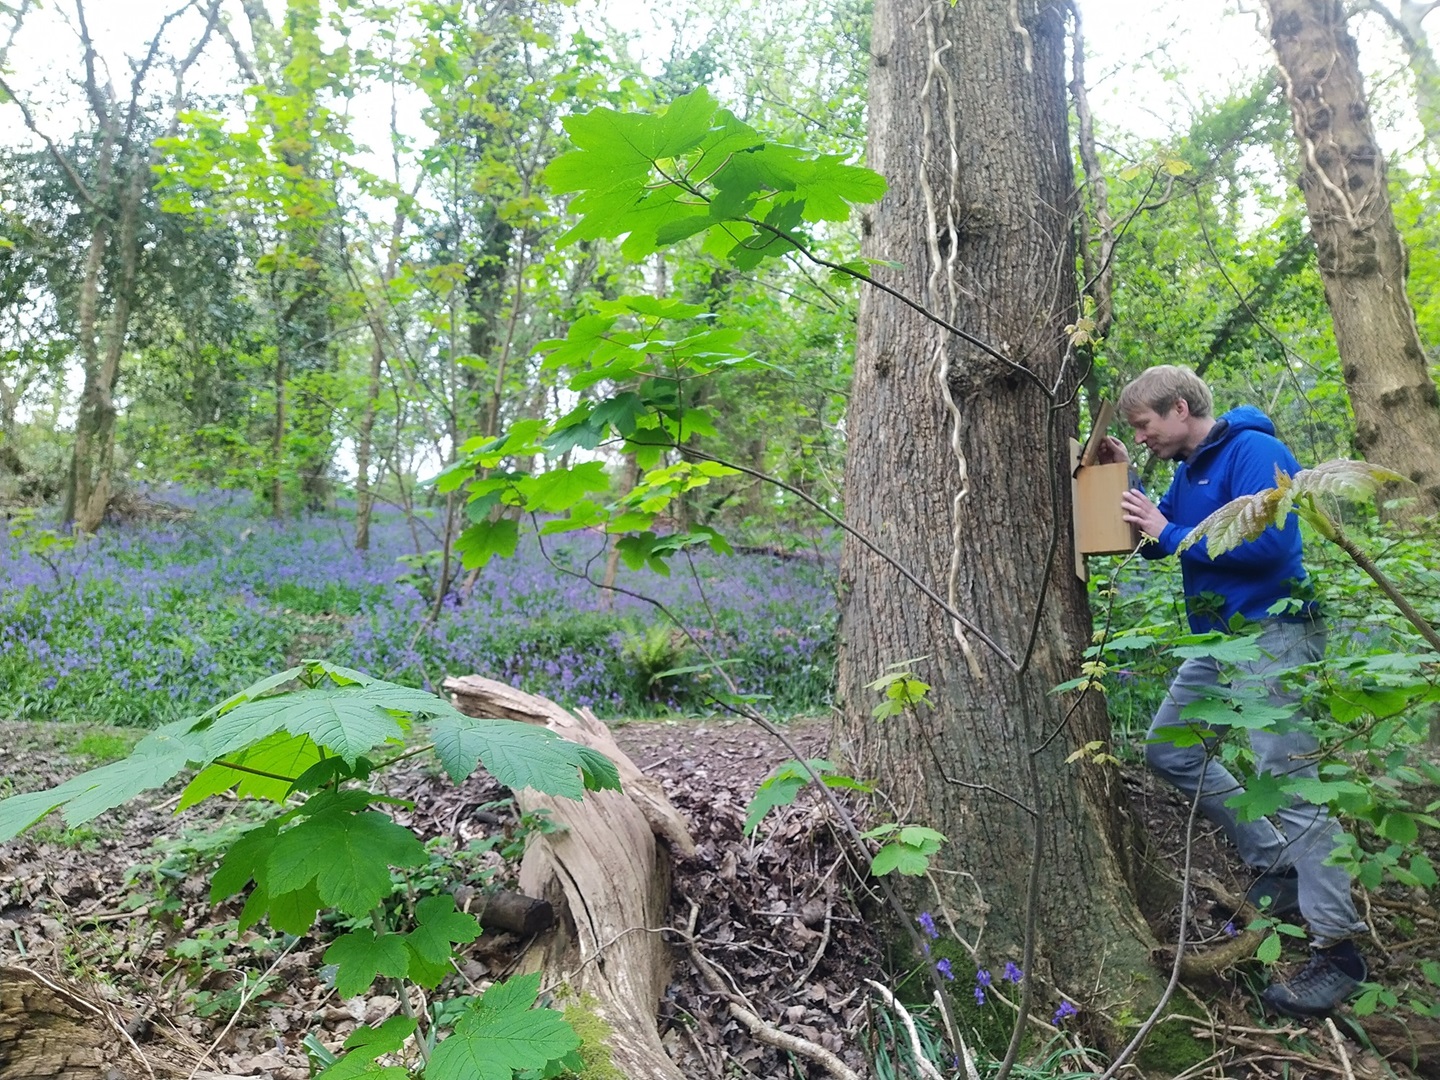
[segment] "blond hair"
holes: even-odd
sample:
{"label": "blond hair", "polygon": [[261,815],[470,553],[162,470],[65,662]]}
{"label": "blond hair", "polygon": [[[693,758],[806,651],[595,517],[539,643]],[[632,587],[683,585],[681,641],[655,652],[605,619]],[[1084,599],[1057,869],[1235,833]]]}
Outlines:
{"label": "blond hair", "polygon": [[1125,386],[1119,397],[1118,410],[1127,420],[1143,409],[1149,409],[1161,416],[1168,414],[1179,400],[1185,400],[1192,416],[1203,418],[1211,415],[1213,404],[1212,394],[1205,382],[1190,368],[1177,365],[1158,365],[1145,371]]}

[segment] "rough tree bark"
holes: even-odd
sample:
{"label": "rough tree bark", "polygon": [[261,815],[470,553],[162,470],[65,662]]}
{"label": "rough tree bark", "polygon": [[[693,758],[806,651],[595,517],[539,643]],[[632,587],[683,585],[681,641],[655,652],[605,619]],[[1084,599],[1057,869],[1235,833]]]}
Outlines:
{"label": "rough tree bark", "polygon": [[153,1074],[144,1063],[120,1021],[106,1005],[56,979],[23,967],[0,966],[0,1075],[9,1080],[127,1080]]}
{"label": "rough tree bark", "polygon": [[1368,461],[1403,473],[1417,485],[1394,492],[1417,496],[1412,514],[1440,513],[1440,403],[1406,293],[1407,256],[1393,220],[1383,157],[1376,144],[1355,45],[1340,0],[1266,0],[1270,36],[1294,120],[1302,188],[1356,425],[1356,446]]}
{"label": "rough tree bark", "polygon": [[519,885],[524,894],[548,900],[557,914],[557,929],[536,942],[525,963],[546,972],[548,984],[564,982],[574,993],[595,998],[594,1011],[609,1025],[612,1062],[624,1076],[652,1080],[685,1080],[660,1043],[655,1023],[656,1007],[669,980],[670,950],[658,931],[667,925],[670,889],[670,854],[656,839],[663,838],[677,855],[692,856],[696,850],[685,823],[657,782],[643,775],[615,743],[605,726],[585,711],[576,716],[547,700],[474,675],[446,680],[444,687],[466,714],[540,724],[570,740],[588,745],[610,757],[620,770],[622,791],[587,792],[582,803],[544,796],[528,789],[516,792],[517,802],[526,813],[544,808],[563,831],[532,838],[522,861]]}
{"label": "rough tree bark", "polygon": [[[939,855],[946,904],[962,934],[981,943],[982,965],[1022,959],[1030,852],[1040,839],[1036,976],[1098,1008],[1139,1007],[1158,995],[1149,960],[1153,942],[1127,882],[1138,847],[1121,808],[1126,801],[1114,770],[1064,760],[1079,745],[1109,737],[1100,703],[1053,696],[1049,689],[1074,675],[1091,629],[1083,591],[1072,572],[1067,437],[1077,422],[1065,329],[1075,312],[1073,220],[1077,202],[1066,130],[1064,3],[1059,0],[880,0],[875,9],[870,84],[870,165],[886,176],[891,189],[865,227],[864,254],[905,264],[881,279],[1004,350],[1031,374],[986,355],[877,290],[866,290],[861,303],[846,476],[846,508],[854,523],[944,592],[955,554],[952,603],[996,642],[1022,673],[971,635],[963,649],[948,618],[904,583],[887,563],[848,539],[842,563],[839,739],[908,819],[936,827],[950,838]],[[932,704],[876,724],[867,684],[903,660],[931,687]],[[1064,406],[1054,411],[1046,388],[1054,385]]]}

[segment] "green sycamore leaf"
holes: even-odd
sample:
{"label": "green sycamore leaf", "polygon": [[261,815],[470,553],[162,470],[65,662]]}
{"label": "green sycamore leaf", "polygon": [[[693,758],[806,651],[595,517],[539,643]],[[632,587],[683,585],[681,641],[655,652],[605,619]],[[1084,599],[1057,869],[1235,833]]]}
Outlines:
{"label": "green sycamore leaf", "polygon": [[893,872],[911,876],[923,876],[929,868],[929,860],[927,855],[919,849],[900,842],[891,842],[881,847],[873,859],[870,870],[873,875],[880,876]]}
{"label": "green sycamore leaf", "polygon": [[416,906],[416,928],[408,936],[408,943],[421,957],[437,964],[447,964],[452,952],[451,943],[470,943],[480,936],[481,929],[475,916],[456,911],[453,897],[447,893],[424,898]]}
{"label": "green sycamore leaf", "polygon": [[351,1052],[315,1076],[314,1080],[410,1080],[411,1075],[408,1069],[398,1066],[383,1066],[376,1063],[375,1058],[378,1054],[372,1056],[358,1052]]}
{"label": "green sycamore leaf", "polygon": [[326,951],[323,958],[325,963],[336,965],[335,989],[341,998],[351,998],[367,990],[379,974],[402,979],[409,971],[409,953],[405,947],[404,935],[389,933],[378,935],[368,928],[352,931],[337,938]]}
{"label": "green sycamore leaf", "polygon": [[465,528],[455,543],[455,550],[461,555],[463,568],[470,570],[482,568],[496,555],[507,558],[514,554],[518,541],[519,533],[518,522],[507,517],[494,521],[485,521],[473,523]]}
{"label": "green sycamore leaf", "polygon": [[1252,636],[1235,637],[1216,633],[1205,635],[1194,635],[1195,640],[1191,643],[1177,645],[1171,651],[1174,655],[1184,658],[1211,658],[1221,663],[1236,663],[1259,659],[1260,655],[1256,638]]}
{"label": "green sycamore leaf", "polygon": [[[228,755],[226,760],[253,772],[218,764],[208,766],[195,776],[185,788],[176,811],[182,811],[212,795],[233,788],[238,797],[261,798],[281,804],[292,790],[293,778],[298,778],[321,759],[321,750],[308,735],[292,735],[282,731],[268,736],[247,750]],[[275,777],[288,777],[292,780],[282,780]]]}
{"label": "green sycamore leaf", "polygon": [[524,479],[517,484],[527,510],[549,513],[567,510],[591,491],[608,491],[611,483],[603,462],[593,461],[566,468],[551,469]]}
{"label": "green sycamore leaf", "polygon": [[1213,729],[1228,726],[1256,730],[1268,730],[1294,716],[1294,707],[1277,707],[1262,701],[1248,698],[1228,701],[1214,698],[1206,698],[1188,704],[1181,710],[1181,718],[1188,721],[1198,721]]}
{"label": "green sycamore leaf", "polygon": [[1290,802],[1291,798],[1286,782],[1271,773],[1265,772],[1246,780],[1246,789],[1226,799],[1226,805],[1236,810],[1241,821],[1251,821],[1271,815]]}
{"label": "green sycamore leaf", "polygon": [[596,424],[611,425],[620,436],[627,436],[635,431],[638,419],[646,412],[645,405],[637,393],[626,392],[609,399],[599,402],[591,415]]}
{"label": "green sycamore leaf", "polygon": [[414,1018],[396,1014],[384,1022],[377,1029],[362,1025],[347,1038],[342,1046],[346,1049],[364,1049],[373,1056],[399,1051],[417,1028],[417,1022]]}
{"label": "green sycamore leaf", "polygon": [[265,877],[265,866],[283,819],[274,819],[247,831],[230,845],[212,877],[210,902],[214,904],[239,892],[252,879],[262,883]]}
{"label": "green sycamore leaf", "polygon": [[[224,713],[245,702],[259,697],[295,679],[304,672],[305,666],[301,664],[261,679],[235,694],[203,713],[200,718],[202,723]],[[191,730],[198,730],[199,724]]]}
{"label": "green sycamore leaf", "polygon": [[452,1034],[435,1048],[426,1070],[426,1080],[510,1080],[514,1071],[539,1068],[578,1049],[581,1039],[559,1013],[552,1010],[531,1008],[539,991],[539,972],[492,986],[458,1021]]}
{"label": "green sycamore leaf", "polygon": [[267,889],[277,894],[299,889],[312,880],[316,882],[322,902],[354,917],[365,915],[392,889],[389,867],[422,865],[428,860],[424,847],[413,834],[379,811],[353,813],[338,808],[326,810],[288,829],[277,838],[266,863]]}
{"label": "green sycamore leaf", "polygon": [[403,738],[404,727],[390,712],[434,714],[452,709],[446,702],[426,692],[375,679],[366,685],[305,689],[246,702],[210,723],[199,735],[200,760],[209,762],[251,745],[279,731],[309,736],[315,743],[344,758],[348,764],[378,744]]}
{"label": "green sycamore leaf", "polygon": [[262,912],[273,928],[297,936],[303,935],[311,929],[322,903],[316,883],[312,881],[301,888],[273,896],[258,886],[252,893],[251,899],[256,899],[256,906],[249,924],[241,929],[258,922]]}
{"label": "green sycamore leaf", "polygon": [[450,778],[459,784],[480,763],[505,786],[515,789],[530,787],[543,793],[580,800],[587,785],[619,789],[619,779],[612,763],[602,765],[603,755],[562,738],[547,729],[509,720],[470,717],[457,713],[432,720],[429,731],[437,753]]}
{"label": "green sycamore leaf", "polygon": [[80,774],[51,789],[17,795],[0,801],[0,842],[13,838],[57,809],[61,809],[69,828],[84,823],[146,791],[161,787],[197,758],[196,750],[183,731],[184,723],[167,725],[151,733],[139,743],[129,757]]}

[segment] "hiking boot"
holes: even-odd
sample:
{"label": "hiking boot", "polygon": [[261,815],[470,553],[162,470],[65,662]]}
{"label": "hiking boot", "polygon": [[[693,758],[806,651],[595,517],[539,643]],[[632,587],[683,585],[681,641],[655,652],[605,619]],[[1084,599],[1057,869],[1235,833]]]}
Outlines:
{"label": "hiking boot", "polygon": [[1246,893],[1246,902],[1265,915],[1284,920],[1300,914],[1298,876],[1292,868],[1287,870],[1262,873],[1254,882]]}
{"label": "hiking boot", "polygon": [[[1317,1017],[1329,1015],[1357,991],[1368,976],[1368,968],[1363,958],[1353,948],[1348,949],[1349,956],[1338,960],[1331,950],[1315,949],[1308,964],[1289,980],[1274,982],[1262,992],[1262,1001],[1273,1010],[1291,1018]],[[1351,971],[1342,969],[1342,963]]]}

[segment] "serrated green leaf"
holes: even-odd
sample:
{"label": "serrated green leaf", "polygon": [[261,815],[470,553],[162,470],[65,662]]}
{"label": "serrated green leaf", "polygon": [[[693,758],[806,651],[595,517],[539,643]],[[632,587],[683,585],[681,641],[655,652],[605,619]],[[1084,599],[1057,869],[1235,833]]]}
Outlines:
{"label": "serrated green leaf", "polygon": [[408,973],[409,957],[403,935],[387,933],[378,936],[371,929],[359,929],[340,936],[327,949],[323,958],[325,963],[336,965],[335,989],[341,998],[352,998],[368,989],[379,974],[402,979]]}
{"label": "serrated green leaf", "polygon": [[1282,949],[1282,942],[1280,936],[1272,931],[1261,942],[1256,951],[1256,957],[1263,963],[1268,965],[1273,964],[1279,959]]}
{"label": "serrated green leaf", "polygon": [[1256,637],[1250,636],[1238,637],[1216,634],[1202,636],[1202,640],[1191,644],[1181,644],[1172,648],[1172,653],[1181,658],[1211,658],[1221,663],[1239,663],[1259,659],[1260,655]]}
{"label": "serrated green leaf", "polygon": [[1290,795],[1284,782],[1273,774],[1266,772],[1254,776],[1247,782],[1246,790],[1226,799],[1226,805],[1236,810],[1241,821],[1250,821],[1269,816],[1290,802]]}
{"label": "serrated green leaf", "polygon": [[305,689],[244,703],[217,719],[198,735],[203,761],[209,762],[248,747],[280,731],[306,736],[353,765],[356,757],[389,740],[398,740],[405,734],[402,725],[390,712],[439,712],[452,707],[429,693],[377,680],[363,686]]}
{"label": "serrated green leaf", "polygon": [[261,798],[281,804],[292,789],[293,782],[322,758],[320,748],[306,735],[292,735],[282,731],[270,735],[249,749],[230,755],[226,760],[245,769],[218,764],[209,765],[194,777],[184,790],[177,808],[178,813],[214,794],[234,788],[239,797]]}
{"label": "serrated green leaf", "polygon": [[946,839],[945,835],[933,829],[924,826],[912,825],[905,825],[900,830],[898,836],[900,842],[909,846],[914,847],[928,854],[937,850]]}
{"label": "serrated green leaf", "polygon": [[183,725],[169,725],[151,733],[139,743],[129,757],[80,774],[49,790],[27,793],[0,800],[0,842],[10,839],[60,808],[69,827],[82,824],[146,791],[161,787],[184,769],[196,756],[195,748],[182,733]]}
{"label": "serrated green leaf", "polygon": [[[254,683],[201,714],[200,720],[202,724],[215,716],[220,715],[240,704],[257,698],[268,692],[296,679],[306,668],[301,664],[268,676]],[[191,730],[198,730],[201,725],[197,725]]]}
{"label": "serrated green leaf", "polygon": [[265,867],[268,890],[277,894],[301,888],[308,882],[315,881],[323,902],[353,916],[365,915],[391,891],[390,866],[422,866],[427,860],[425,849],[414,834],[394,823],[387,815],[377,811],[355,813],[334,810],[322,812],[289,828],[277,838]]}
{"label": "serrated green leaf", "polygon": [[239,892],[253,879],[264,880],[265,867],[282,822],[276,819],[250,829],[230,844],[212,878],[210,901],[214,904]]}
{"label": "serrated green leaf", "polygon": [[518,543],[518,522],[507,517],[498,520],[473,523],[464,529],[455,544],[455,550],[461,555],[463,567],[472,570],[482,568],[495,556],[507,558],[513,555]]}
{"label": "serrated green leaf", "polygon": [[315,883],[311,882],[299,889],[273,896],[265,889],[263,899],[263,908],[266,919],[274,929],[297,936],[302,936],[311,930],[322,903]]}
{"label": "serrated green leaf", "polygon": [[1201,699],[1185,706],[1181,712],[1181,720],[1198,721],[1211,728],[1236,727],[1252,730],[1268,730],[1294,717],[1294,707],[1275,707],[1266,702],[1252,699],[1231,700]]}
{"label": "serrated green leaf", "polygon": [[911,876],[923,876],[929,869],[929,859],[922,851],[905,844],[894,842],[883,845],[873,858],[870,871],[874,876],[881,876],[893,872]]}
{"label": "serrated green leaf", "polygon": [[1400,844],[1407,845],[1412,843],[1418,838],[1419,828],[1414,816],[1408,813],[1396,811],[1384,814],[1375,829],[1381,836]]}
{"label": "serrated green leaf", "polygon": [[426,1080],[511,1080],[513,1071],[542,1068],[548,1063],[579,1048],[580,1038],[558,1012],[516,1007],[508,1000],[502,1005],[494,999],[495,986],[457,1023],[453,1034],[437,1046],[426,1069]]}
{"label": "serrated green leaf", "polygon": [[315,1076],[314,1080],[411,1080],[411,1075],[408,1069],[398,1066],[383,1066],[376,1063],[373,1056],[360,1052],[351,1052]]}
{"label": "serrated green leaf", "polygon": [[621,782],[618,768],[615,762],[599,751],[576,743],[583,783],[586,790],[621,790]]}
{"label": "serrated green leaf", "polygon": [[424,898],[416,906],[416,927],[408,936],[408,942],[417,954],[435,964],[446,964],[452,953],[452,943],[470,943],[480,936],[481,928],[475,916],[456,911],[453,897],[447,893]]}
{"label": "serrated green leaf", "polygon": [[546,729],[515,721],[468,717],[458,713],[432,721],[430,732],[437,754],[450,777],[458,783],[481,763],[504,785],[513,789],[529,787],[544,793],[578,800],[583,797],[584,785],[580,772],[582,768],[600,769],[594,775],[609,780],[610,776],[594,758],[594,754]]}
{"label": "serrated green leaf", "polygon": [[[553,513],[568,509],[592,491],[608,491],[611,483],[603,462],[593,461],[566,468],[558,468],[539,473],[519,482],[517,486],[523,498],[526,509],[543,513]],[[507,554],[514,553],[512,543]]]}

